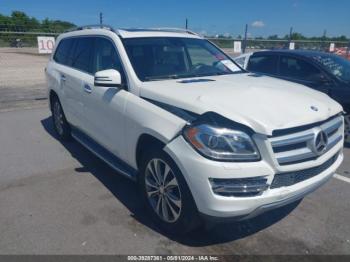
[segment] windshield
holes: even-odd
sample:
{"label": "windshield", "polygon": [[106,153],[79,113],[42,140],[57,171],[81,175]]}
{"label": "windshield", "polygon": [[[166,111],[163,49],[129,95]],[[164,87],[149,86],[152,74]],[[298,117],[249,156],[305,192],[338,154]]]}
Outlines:
{"label": "windshield", "polygon": [[324,55],[317,55],[313,57],[316,60],[320,63],[332,74],[339,79],[344,81],[346,82],[350,82],[350,61],[346,60],[346,59],[339,56],[326,54],[322,54]]}
{"label": "windshield", "polygon": [[133,67],[137,75],[141,81],[153,81],[167,79],[172,79],[192,77],[231,74],[242,71],[231,59],[207,40],[199,39],[171,37],[149,37],[147,38],[131,38],[123,39],[123,42]]}

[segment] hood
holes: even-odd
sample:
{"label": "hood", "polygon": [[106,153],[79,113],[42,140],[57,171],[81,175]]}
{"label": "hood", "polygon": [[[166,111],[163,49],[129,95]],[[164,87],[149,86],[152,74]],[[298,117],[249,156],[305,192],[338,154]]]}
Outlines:
{"label": "hood", "polygon": [[[144,82],[141,88],[141,96],[150,99],[184,109],[199,114],[212,111],[217,113],[229,119],[247,126],[254,130],[255,132],[268,135],[272,135],[273,130],[282,129],[300,126],[324,120],[342,111],[342,107],[336,102],[323,93],[314,90],[305,86],[274,78],[248,73],[236,74],[219,76],[196,78],[199,81],[183,80],[185,79]],[[310,107],[317,108],[316,112]]]}

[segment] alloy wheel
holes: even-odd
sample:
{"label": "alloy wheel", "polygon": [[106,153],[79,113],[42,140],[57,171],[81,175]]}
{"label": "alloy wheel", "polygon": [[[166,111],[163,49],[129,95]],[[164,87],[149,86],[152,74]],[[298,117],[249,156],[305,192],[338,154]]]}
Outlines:
{"label": "alloy wheel", "polygon": [[180,188],[177,180],[172,169],[167,163],[160,159],[151,159],[148,164],[145,171],[145,184],[147,196],[150,203],[153,209],[158,216],[164,221],[168,223],[175,223],[180,216],[182,205]]}

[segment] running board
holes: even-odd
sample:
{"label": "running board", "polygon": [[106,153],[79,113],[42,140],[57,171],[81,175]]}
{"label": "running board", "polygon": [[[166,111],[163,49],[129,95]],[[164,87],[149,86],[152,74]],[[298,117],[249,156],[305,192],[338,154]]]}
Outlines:
{"label": "running board", "polygon": [[81,144],[95,155],[102,160],[107,164],[113,169],[118,172],[130,179],[136,181],[137,174],[137,170],[136,170],[125,163],[113,154],[99,144],[91,138],[76,128],[72,128],[71,134],[74,139]]}

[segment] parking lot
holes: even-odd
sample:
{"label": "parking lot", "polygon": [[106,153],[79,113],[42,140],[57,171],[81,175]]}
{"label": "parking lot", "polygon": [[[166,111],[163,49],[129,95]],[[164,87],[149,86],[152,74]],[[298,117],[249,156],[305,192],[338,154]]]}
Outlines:
{"label": "parking lot", "polygon": [[307,197],[301,202],[268,213],[248,221],[214,226],[198,230],[192,234],[176,238],[161,233],[149,218],[139,200],[136,185],[111,169],[104,163],[76,142],[62,143],[55,136],[45,96],[44,69],[47,57],[33,54],[32,50],[26,50],[0,49],[0,254],[217,254],[350,254],[350,149],[344,149],[345,160],[337,172],[339,176],[333,178],[321,188]]}

